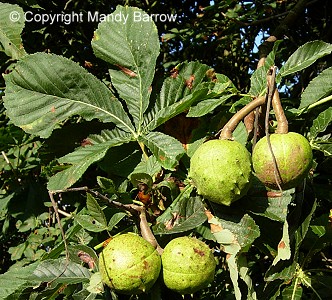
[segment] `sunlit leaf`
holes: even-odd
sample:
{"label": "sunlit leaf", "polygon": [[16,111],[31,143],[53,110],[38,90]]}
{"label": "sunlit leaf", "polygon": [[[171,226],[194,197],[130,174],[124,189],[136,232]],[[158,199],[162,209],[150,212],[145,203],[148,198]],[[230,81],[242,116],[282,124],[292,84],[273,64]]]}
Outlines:
{"label": "sunlit leaf", "polygon": [[25,50],[24,50],[21,38],[21,33],[24,27],[24,22],[25,18],[23,9],[17,5],[13,5],[8,3],[0,3],[0,51],[4,51],[7,55],[16,60],[20,58],[26,54]]}
{"label": "sunlit leaf", "polygon": [[287,220],[285,220],[283,227],[283,231],[282,238],[278,245],[277,252],[278,250],[277,255],[274,260],[273,259],[272,265],[276,265],[280,260],[286,260],[290,259],[291,255],[290,241],[289,234],[289,228]]}
{"label": "sunlit leaf", "polygon": [[[151,90],[151,84],[154,76],[156,60],[159,53],[159,39],[157,29],[152,20],[147,21],[137,18],[138,14],[142,15],[146,13],[137,8],[117,6],[117,8],[105,21],[100,23],[92,41],[92,46],[96,55],[114,66],[110,71],[111,81],[121,98],[125,100],[129,111],[133,118],[136,126],[136,130],[140,133],[144,113],[148,107]],[[121,15],[124,18],[119,21],[111,16]],[[123,19],[127,20],[124,23]]]}
{"label": "sunlit leaf", "polygon": [[73,185],[84,173],[90,165],[102,159],[106,154],[108,150],[112,147],[119,146],[131,140],[131,137],[127,135],[123,135],[117,134],[119,133],[115,130],[110,132],[108,137],[102,140],[91,137],[91,144],[77,148],[74,152],[70,153],[63,157],[59,159],[59,163],[70,164],[68,168],[60,172],[53,176],[49,179],[48,188],[50,190],[62,190],[67,188]]}
{"label": "sunlit leaf", "polygon": [[6,86],[4,102],[8,115],[15,125],[20,127],[27,132],[38,135],[42,137],[48,137],[51,133],[61,122],[74,115],[79,115],[87,120],[98,119],[103,122],[112,122],[125,131],[134,134],[133,127],[119,100],[117,100],[108,88],[99,80],[76,63],[66,58],[52,54],[40,53],[30,55],[26,56],[19,61],[12,72],[5,76]]}
{"label": "sunlit leaf", "polygon": [[96,200],[91,194],[87,193],[87,205],[88,213],[98,222],[106,227],[107,225],[106,217],[105,216],[103,211]]}
{"label": "sunlit leaf", "polygon": [[30,277],[31,280],[38,280],[42,282],[49,282],[51,281],[71,284],[85,282],[89,282],[91,275],[88,269],[76,263],[69,261],[68,263],[63,259],[56,260],[45,260],[39,263],[37,267],[33,272]]}
{"label": "sunlit leaf", "polygon": [[282,77],[289,75],[302,70],[306,68],[312,64],[318,59],[332,52],[332,45],[328,43],[321,41],[311,41],[298,48],[288,59],[285,63],[280,70],[278,75]]}
{"label": "sunlit leaf", "polygon": [[329,108],[325,110],[318,115],[316,119],[314,119],[313,123],[310,129],[310,139],[314,139],[319,133],[324,132],[332,121],[332,107],[329,107]]}
{"label": "sunlit leaf", "polygon": [[311,81],[303,92],[301,96],[301,102],[299,108],[300,109],[307,107],[312,104],[315,103],[322,98],[331,94],[332,92],[331,79],[332,81],[332,67],[328,68],[323,71],[316,77]]}
{"label": "sunlit leaf", "polygon": [[139,137],[139,141],[145,144],[151,151],[157,160],[164,168],[169,169],[174,169],[182,155],[185,153],[184,149],[179,141],[172,137],[159,132],[151,132],[146,135]]}

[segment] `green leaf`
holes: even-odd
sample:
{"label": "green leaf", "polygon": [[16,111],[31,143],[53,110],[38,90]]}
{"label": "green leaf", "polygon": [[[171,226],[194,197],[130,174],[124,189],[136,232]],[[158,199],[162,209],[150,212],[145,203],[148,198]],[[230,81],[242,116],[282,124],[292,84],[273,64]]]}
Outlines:
{"label": "green leaf", "polygon": [[240,250],[250,246],[253,242],[260,234],[259,228],[255,222],[252,217],[246,214],[241,217],[241,219],[236,221],[232,221],[226,220],[226,216],[223,217],[219,216],[214,216],[211,218],[209,218],[209,223],[216,229],[212,232],[215,237],[217,242],[221,244],[221,248],[225,253],[234,254],[238,253]]}
{"label": "green leaf", "polygon": [[135,188],[136,187],[138,186],[138,185],[143,183],[147,185],[149,189],[150,188],[151,188],[153,184],[153,180],[151,176],[149,174],[143,173],[132,173],[130,177],[131,182]]}
{"label": "green leaf", "polygon": [[123,212],[118,212],[113,215],[112,216],[108,224],[108,230],[111,231],[123,218],[127,216],[127,213]]}
{"label": "green leaf", "polygon": [[103,284],[102,279],[102,277],[100,273],[98,272],[92,275],[90,279],[89,285],[86,290],[93,294],[100,294],[104,292]]}
{"label": "green leaf", "polygon": [[97,176],[97,182],[100,187],[103,191],[103,192],[111,195],[115,193],[116,193],[116,188],[114,183],[112,179],[106,178],[101,176]]}
{"label": "green leaf", "polygon": [[139,137],[139,141],[145,144],[151,151],[157,160],[164,168],[172,170],[176,167],[180,159],[185,152],[185,151],[180,142],[174,138],[165,134],[158,132],[151,132],[146,135]]}
{"label": "green leaf", "polygon": [[234,254],[232,254],[227,256],[226,261],[227,262],[230,274],[230,276],[234,289],[235,296],[236,300],[240,300],[242,299],[242,295],[239,287],[238,280],[239,276],[239,272],[237,262],[236,255]]}
{"label": "green leaf", "polygon": [[87,193],[87,205],[88,213],[98,222],[104,226],[107,227],[107,223],[106,218],[103,211],[96,200],[91,194]]}
{"label": "green leaf", "polygon": [[[194,93],[189,95],[174,103],[169,106],[164,107],[159,110],[150,113],[149,117],[145,120],[149,123],[146,124],[146,130],[151,131],[153,130],[167,121],[172,118],[183,112],[187,109],[194,103],[199,100],[206,98],[208,92],[208,88],[204,88],[196,91]],[[172,98],[172,95],[168,96]]]}
{"label": "green leaf", "polygon": [[6,3],[0,3],[0,51],[4,51],[10,57],[15,60],[19,59],[26,54],[22,44],[21,35],[23,29],[25,24],[24,21],[24,13],[23,9],[19,6]]}
{"label": "green leaf", "polygon": [[310,129],[310,139],[312,139],[316,138],[319,133],[324,132],[332,121],[332,107],[329,107],[329,108],[325,110],[318,115],[316,119],[314,119],[313,123]]}
{"label": "green leaf", "polygon": [[[159,39],[157,29],[152,20],[148,21],[138,17],[146,13],[137,8],[117,6],[117,9],[105,21],[100,23],[94,35],[92,46],[96,56],[116,66],[116,70],[113,69],[109,70],[112,83],[118,92],[121,98],[125,100],[129,111],[133,118],[138,133],[141,133],[141,126],[143,122],[143,115],[148,107],[151,90],[151,84],[154,76],[156,60],[159,53]],[[117,21],[113,16],[121,15],[123,20]]]}
{"label": "green leaf", "polygon": [[325,156],[332,156],[332,141],[328,141],[326,142],[316,142],[312,144],[313,149],[318,150],[324,153]]}
{"label": "green leaf", "polygon": [[256,97],[259,96],[265,92],[266,92],[267,84],[266,80],[267,74],[267,69],[263,66],[259,68],[253,73],[253,74],[250,79],[251,81],[251,87],[249,93],[254,96]]}
{"label": "green leaf", "polygon": [[233,136],[236,141],[240,143],[244,146],[246,146],[247,141],[248,137],[248,133],[245,126],[243,122],[241,120],[233,132]]}
{"label": "green leaf", "polygon": [[[206,77],[206,73],[210,68],[206,65],[196,62],[189,63],[184,63],[176,67],[179,73],[174,76],[172,76],[165,79],[160,92],[160,97],[155,102],[145,117],[145,122],[146,130],[151,131],[173,117],[181,113],[190,107],[194,103],[203,99],[205,99],[210,89],[203,84],[202,84]],[[191,89],[186,85],[186,81],[190,80],[190,78],[194,80],[191,83]]]}
{"label": "green leaf", "polygon": [[55,283],[63,283],[72,284],[85,282],[89,282],[91,275],[88,269],[76,263],[69,261],[68,263],[63,259],[62,258],[55,260],[45,260],[39,263],[38,267],[34,270],[29,279],[34,280],[38,280],[42,282],[48,282],[52,281]]}
{"label": "green leaf", "polygon": [[261,183],[257,183],[257,185],[254,183],[251,189],[248,194],[250,200],[242,204],[244,209],[247,209],[253,213],[257,215],[263,216],[272,220],[280,222],[284,222],[287,216],[288,212],[288,206],[291,202],[294,197],[294,189],[283,191],[282,196],[268,197],[266,189],[262,187]]}
{"label": "green leaf", "polygon": [[306,68],[312,64],[318,59],[322,57],[331,53],[332,51],[332,45],[328,43],[321,41],[311,41],[298,48],[288,59],[282,67],[279,72],[278,77],[283,77],[294,73],[302,70]]}
{"label": "green leaf", "polygon": [[142,161],[142,151],[139,146],[138,142],[129,142],[131,143],[124,144],[110,149],[102,160],[98,164],[100,168],[108,174],[110,174],[126,178],[128,178],[130,174],[134,171],[135,167]]}
{"label": "green leaf", "polygon": [[120,131],[114,130],[112,131],[108,131],[108,136],[103,139],[99,137],[98,139],[94,136],[89,137],[89,141],[93,144],[82,147],[77,148],[74,152],[70,153],[63,157],[59,159],[59,163],[66,164],[71,164],[71,166],[63,171],[60,172],[50,178],[48,184],[48,189],[52,191],[57,190],[62,190],[68,188],[74,184],[84,173],[90,165],[102,159],[110,148],[113,147],[119,146],[131,140],[131,136],[123,134],[119,134]]}
{"label": "green leaf", "polygon": [[248,289],[248,293],[247,298],[249,300],[257,300],[257,298],[256,293],[254,289],[252,280],[249,273],[250,273],[250,269],[248,265],[248,262],[245,255],[244,254],[240,254],[242,255],[239,255],[237,261],[239,272],[239,274],[241,278],[246,284]]}
{"label": "green leaf", "polygon": [[302,298],[303,289],[301,285],[299,284],[298,280],[293,280],[291,285],[286,287],[282,292],[281,295],[282,295],[282,299],[297,300],[301,300]]}
{"label": "green leaf", "polygon": [[148,174],[152,177],[153,177],[158,173],[160,172],[162,168],[160,163],[157,160],[155,156],[151,155],[148,159],[149,160],[145,160],[145,159],[138,164],[135,168],[133,172],[134,173],[144,173]]}
{"label": "green leaf", "polygon": [[204,100],[200,102],[195,106],[192,106],[189,111],[187,115],[187,117],[200,117],[207,114],[211,112],[217,107],[226,102],[229,98],[233,96],[235,94],[228,94],[216,99],[210,99]]}
{"label": "green leaf", "polygon": [[0,299],[17,299],[15,298],[8,298],[16,292],[23,291],[26,287],[33,286],[38,286],[40,282],[39,280],[35,281],[33,280],[29,280],[31,273],[36,269],[40,262],[36,262],[24,267],[12,268],[5,273],[0,275]]}
{"label": "green leaf", "polygon": [[75,221],[82,226],[85,230],[93,232],[101,232],[108,229],[107,225],[103,224],[96,220],[93,216],[83,214],[79,214],[75,216]]}
{"label": "green leaf", "polygon": [[326,69],[311,81],[303,92],[301,96],[301,102],[299,108],[300,109],[301,109],[305,108],[314,103],[315,103],[322,98],[331,94],[332,92],[331,79],[332,81],[332,67]]}
{"label": "green leaf", "polygon": [[19,61],[12,72],[5,76],[6,87],[4,101],[8,116],[10,117],[14,124],[20,127],[27,132],[38,135],[42,137],[48,137],[54,128],[63,121],[74,115],[79,115],[88,120],[96,118],[103,122],[113,122],[120,128],[135,135],[133,127],[129,118],[125,112],[121,104],[104,84],[76,63],[63,57],[52,54],[40,53],[26,56]]}
{"label": "green leaf", "polygon": [[69,245],[68,248],[70,262],[71,261],[75,263],[80,264],[84,263],[87,268],[88,266],[87,262],[83,258],[83,254],[85,259],[88,257],[94,262],[94,267],[91,269],[98,270],[98,256],[95,251],[91,248],[85,245],[81,245],[77,244],[79,245]]}
{"label": "green leaf", "polygon": [[201,197],[190,197],[189,193],[182,194],[172,203],[171,208],[168,208],[161,216],[157,218],[157,224],[153,226],[153,233],[157,235],[179,233],[191,230],[203,224],[206,220],[206,216],[204,210],[204,206]]}
{"label": "green leaf", "polygon": [[265,61],[264,65],[255,70],[251,77],[251,84],[250,88],[249,93],[250,94],[256,97],[260,95],[266,91],[267,85],[267,73],[270,67],[274,65],[276,53],[281,42],[282,41],[276,41],[274,44],[272,51],[269,53]]}

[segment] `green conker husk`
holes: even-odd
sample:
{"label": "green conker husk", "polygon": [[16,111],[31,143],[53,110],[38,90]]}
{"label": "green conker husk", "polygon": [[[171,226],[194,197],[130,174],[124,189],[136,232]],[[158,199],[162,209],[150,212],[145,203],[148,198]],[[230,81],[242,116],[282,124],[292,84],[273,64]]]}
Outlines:
{"label": "green conker husk", "polygon": [[[275,157],[282,182],[280,184],[281,188],[285,190],[293,188],[300,184],[308,174],[312,165],[313,157],[311,146],[305,137],[297,133],[290,132],[286,134],[279,134],[275,133],[270,135],[270,140],[273,152]],[[256,175],[264,185],[272,189],[278,189],[278,187],[275,176],[275,167],[272,158],[271,152],[268,146],[267,139],[265,136],[256,145],[252,153],[253,167]]]}
{"label": "green conker husk", "polygon": [[165,284],[168,288],[181,294],[191,294],[208,286],[213,281],[216,267],[216,262],[210,248],[203,242],[195,238],[187,237],[180,237],[174,239],[167,244],[162,255],[163,275],[163,279]]}
{"label": "green conker husk", "polygon": [[191,158],[189,176],[196,187],[199,194],[213,202],[229,206],[233,202],[239,199],[245,195],[250,187],[252,175],[251,155],[243,145],[236,141],[224,140],[210,140],[201,145],[195,152]]}
{"label": "green conker husk", "polygon": [[143,292],[147,292],[153,285],[156,281],[159,275],[161,268],[161,260],[160,256],[153,246],[141,237],[133,233],[129,233],[114,237],[103,250],[99,257],[99,267],[103,282],[116,292],[123,294],[139,294]]}

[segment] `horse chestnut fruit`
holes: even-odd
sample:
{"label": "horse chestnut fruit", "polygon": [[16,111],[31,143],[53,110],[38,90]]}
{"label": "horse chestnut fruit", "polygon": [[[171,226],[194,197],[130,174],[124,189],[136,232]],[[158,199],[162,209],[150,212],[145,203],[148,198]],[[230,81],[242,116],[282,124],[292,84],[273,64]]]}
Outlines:
{"label": "horse chestnut fruit", "polygon": [[[311,147],[307,139],[298,133],[290,132],[286,134],[279,134],[275,133],[270,135],[270,140],[272,148],[276,161],[281,179],[280,186],[281,188],[286,190],[295,187],[301,183],[308,174],[312,164],[313,156]],[[266,137],[263,137],[255,146],[252,157],[254,171],[261,182],[266,186],[273,189],[278,189],[278,187],[275,176],[275,165],[274,165],[270,149],[269,149]]]}
{"label": "horse chestnut fruit", "polygon": [[180,237],[174,239],[167,244],[162,255],[163,275],[163,279],[165,284],[168,288],[181,294],[191,294],[208,286],[213,281],[215,272],[216,263],[213,255],[209,247],[203,242],[195,238],[185,237]]}
{"label": "horse chestnut fruit", "polygon": [[141,237],[135,234],[129,233],[114,237],[103,250],[99,257],[99,267],[103,282],[116,292],[123,294],[137,294],[148,291],[153,286],[159,275],[161,267],[161,260],[160,256],[153,246]]}
{"label": "horse chestnut fruit", "polygon": [[192,180],[197,189],[198,194],[213,202],[229,206],[233,202],[239,199],[246,194],[250,186],[252,174],[251,156],[247,149],[243,145],[236,141],[224,140],[210,140],[200,146],[195,152],[191,159],[189,176]]}

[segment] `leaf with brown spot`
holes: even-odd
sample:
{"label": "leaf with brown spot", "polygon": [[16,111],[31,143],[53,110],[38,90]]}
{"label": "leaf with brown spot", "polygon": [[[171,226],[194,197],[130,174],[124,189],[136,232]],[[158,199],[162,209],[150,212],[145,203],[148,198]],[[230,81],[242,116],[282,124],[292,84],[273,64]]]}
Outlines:
{"label": "leaf with brown spot", "polygon": [[133,71],[127,68],[120,65],[116,64],[117,67],[121,69],[122,72],[131,77],[137,77],[137,74]]}

